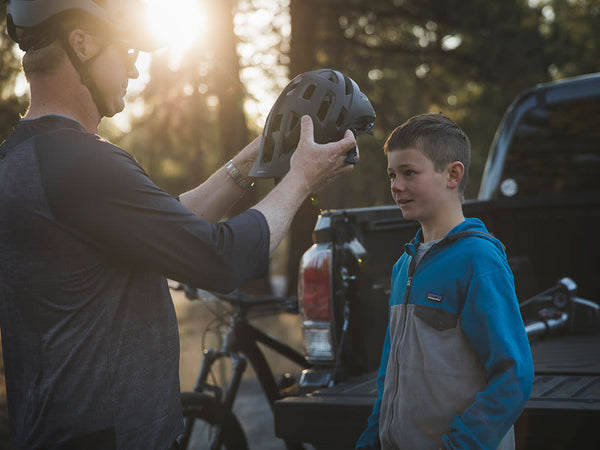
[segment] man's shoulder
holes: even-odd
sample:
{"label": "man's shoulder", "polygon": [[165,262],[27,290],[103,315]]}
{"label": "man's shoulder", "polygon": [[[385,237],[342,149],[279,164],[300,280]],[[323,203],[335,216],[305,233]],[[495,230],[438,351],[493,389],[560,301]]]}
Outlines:
{"label": "man's shoulder", "polygon": [[97,135],[88,132],[73,128],[58,128],[60,129],[50,130],[45,133],[35,136],[35,145],[38,152],[50,152],[59,157],[62,155],[76,158],[94,155],[98,157],[113,155],[118,155],[132,158],[127,152]]}
{"label": "man's shoulder", "polygon": [[91,177],[95,172],[101,177],[110,175],[124,166],[139,169],[137,161],[126,151],[96,135],[80,130],[72,128],[61,128],[35,136],[35,149],[41,173],[55,173],[63,176],[80,172],[86,173]]}
{"label": "man's shoulder", "polygon": [[129,153],[110,143],[98,136],[81,130],[66,128],[36,136],[35,148],[37,163],[41,179],[48,199],[60,201],[67,195],[75,195],[81,193],[87,195],[98,194],[107,195],[115,189],[130,189],[130,185],[142,180],[146,182],[147,174]]}

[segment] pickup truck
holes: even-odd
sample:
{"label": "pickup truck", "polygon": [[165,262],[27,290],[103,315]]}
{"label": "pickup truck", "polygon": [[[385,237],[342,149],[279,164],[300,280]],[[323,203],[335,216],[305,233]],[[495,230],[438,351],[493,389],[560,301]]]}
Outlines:
{"label": "pickup truck", "polygon": [[[600,449],[600,325],[599,312],[600,292],[600,73],[538,85],[518,96],[504,115],[491,146],[477,199],[464,202],[465,217],[479,217],[506,247],[534,358],[535,377],[532,396],[515,426],[517,449]],[[377,394],[375,381],[386,327],[391,268],[419,227],[417,223],[404,220],[399,209],[393,206],[324,211],[318,218],[313,235],[314,245],[302,256],[298,288],[306,358],[315,366],[300,377],[301,394],[277,401],[274,410],[276,436],[310,444],[319,449],[351,449],[363,430]]]}

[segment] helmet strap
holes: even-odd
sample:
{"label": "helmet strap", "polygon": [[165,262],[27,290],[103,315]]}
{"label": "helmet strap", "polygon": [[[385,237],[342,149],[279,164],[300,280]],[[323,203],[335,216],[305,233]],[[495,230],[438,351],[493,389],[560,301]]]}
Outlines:
{"label": "helmet strap", "polygon": [[89,68],[95,59],[100,56],[107,46],[105,43],[103,45],[98,53],[91,58],[85,61],[81,61],[70,44],[68,38],[68,34],[62,33],[59,38],[61,44],[73,66],[79,75],[81,82],[88,90],[102,118],[108,113],[106,102],[105,102],[101,93],[89,72]]}

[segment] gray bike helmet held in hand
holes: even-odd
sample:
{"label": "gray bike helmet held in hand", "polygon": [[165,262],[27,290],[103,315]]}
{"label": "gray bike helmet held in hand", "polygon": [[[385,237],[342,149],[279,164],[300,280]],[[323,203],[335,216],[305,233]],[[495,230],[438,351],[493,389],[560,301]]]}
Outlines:
{"label": "gray bike helmet held in hand", "polygon": [[[298,144],[300,135],[300,117],[308,114],[313,120],[315,142],[322,144],[340,140],[349,128],[356,136],[365,133],[372,134],[375,117],[375,112],[369,100],[354,81],[339,71],[330,69],[321,69],[304,73],[294,78],[283,90],[270,111],[263,132],[259,154],[249,175],[253,177],[266,178],[282,178],[289,170],[291,157]],[[348,162],[353,163],[352,157],[349,156]]]}

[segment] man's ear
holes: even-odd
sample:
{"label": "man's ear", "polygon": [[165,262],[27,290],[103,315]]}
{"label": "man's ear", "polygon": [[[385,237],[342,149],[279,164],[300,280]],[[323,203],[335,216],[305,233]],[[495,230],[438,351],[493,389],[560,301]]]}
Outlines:
{"label": "man's ear", "polygon": [[465,170],[464,165],[458,161],[454,161],[448,165],[447,172],[447,188],[454,189],[458,187],[464,176]]}
{"label": "man's ear", "polygon": [[95,56],[98,50],[96,42],[91,35],[80,29],[75,29],[69,32],[68,39],[69,43],[74,51],[76,56],[83,62]]}

